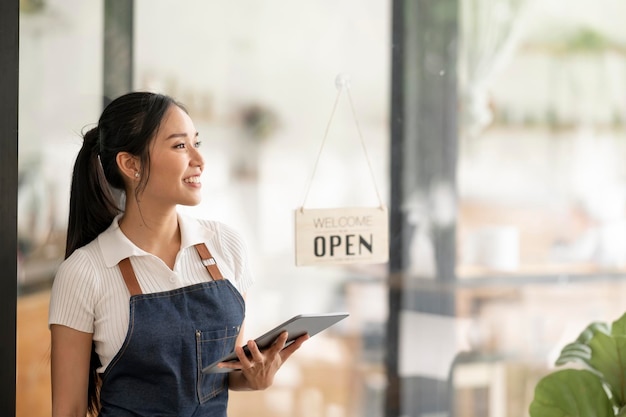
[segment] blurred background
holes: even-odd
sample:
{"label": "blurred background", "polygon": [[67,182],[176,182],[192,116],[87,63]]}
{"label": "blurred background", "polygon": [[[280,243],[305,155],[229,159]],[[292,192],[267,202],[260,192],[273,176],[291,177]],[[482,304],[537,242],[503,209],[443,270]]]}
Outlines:
{"label": "blurred background", "polygon": [[[626,28],[626,3],[617,0],[525,0],[343,0],[289,1],[45,0],[20,0],[17,389],[17,416],[49,416],[50,403],[48,303],[50,285],[64,253],[71,171],[83,131],[96,123],[105,102],[129,90],[148,90],[171,95],[186,105],[202,139],[205,164],[202,205],[181,210],[227,223],[244,233],[257,281],[248,294],[247,336],[251,337],[298,313],[349,311],[350,318],[310,340],[281,370],[271,390],[231,394],[230,416],[360,417],[527,416],[536,381],[553,369],[557,353],[592,321],[612,322],[624,313],[621,291],[626,289]],[[302,206],[338,90],[334,82],[339,74],[349,76],[354,115],[345,96],[339,101],[307,200],[307,207],[376,207],[378,191],[390,210],[390,263],[295,267],[294,210]],[[372,180],[355,121],[371,160]]]}

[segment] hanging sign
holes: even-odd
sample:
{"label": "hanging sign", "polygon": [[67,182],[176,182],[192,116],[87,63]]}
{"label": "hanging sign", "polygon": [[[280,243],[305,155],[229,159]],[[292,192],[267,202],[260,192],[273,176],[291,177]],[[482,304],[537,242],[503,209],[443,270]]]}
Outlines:
{"label": "hanging sign", "polygon": [[388,214],[385,206],[380,207],[313,209],[299,209],[295,211],[296,233],[296,266],[327,264],[374,263],[385,263],[388,259]]}
{"label": "hanging sign", "polygon": [[349,78],[345,74],[341,74],[334,80],[338,91],[333,108],[316,161],[311,179],[315,176],[317,167],[340,96],[345,91],[348,97],[364,156],[367,162],[372,180],[379,202],[379,207],[326,208],[318,209],[306,209],[305,204],[312,180],[307,188],[302,206],[295,211],[296,262],[297,266],[326,264],[385,263],[388,259],[389,238],[388,233],[388,214],[386,206],[382,202],[374,178],[373,172],[356,116],[349,89],[350,85]]}

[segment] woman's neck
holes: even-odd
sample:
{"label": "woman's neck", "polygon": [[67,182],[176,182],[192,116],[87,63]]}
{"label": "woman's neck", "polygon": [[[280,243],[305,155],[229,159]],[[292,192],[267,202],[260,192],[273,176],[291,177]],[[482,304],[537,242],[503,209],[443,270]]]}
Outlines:
{"label": "woman's neck", "polygon": [[127,238],[131,240],[137,247],[160,258],[172,269],[177,254],[180,248],[181,241],[180,230],[178,223],[178,217],[175,208],[163,211],[151,210],[139,210],[136,205],[126,206],[126,210],[119,222],[120,228]]}

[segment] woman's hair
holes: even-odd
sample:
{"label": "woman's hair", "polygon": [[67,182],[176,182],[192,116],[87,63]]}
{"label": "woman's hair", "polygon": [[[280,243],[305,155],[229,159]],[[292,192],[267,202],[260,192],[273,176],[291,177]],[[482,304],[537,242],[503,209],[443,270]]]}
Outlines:
{"label": "woman's hair", "polygon": [[182,106],[170,97],[164,95],[146,92],[132,92],[119,97],[106,106],[99,120],[98,125],[85,133],[83,145],[76,158],[72,177],[69,216],[65,258],[69,257],[76,249],[85,245],[94,239],[110,225],[114,217],[122,211],[113,190],[124,191],[125,185],[123,177],[118,168],[116,160],[118,152],[127,152],[139,158],[141,163],[140,182],[136,191],[137,195],[145,187],[149,174],[149,145],[169,107],[173,105]]}
{"label": "woman's hair", "polygon": [[[65,257],[66,259],[77,249],[92,241],[111,224],[115,216],[121,212],[122,208],[115,193],[120,194],[125,188],[125,183],[116,161],[118,152],[127,152],[139,158],[141,164],[140,181],[135,192],[135,198],[145,186],[149,175],[149,146],[161,123],[169,107],[173,105],[184,108],[170,97],[164,95],[146,92],[132,92],[119,97],[106,106],[99,120],[98,125],[85,133],[82,147],[77,156],[72,175],[69,216]],[[96,371],[101,364],[92,344],[88,394],[88,410],[90,415],[97,415],[100,407],[99,396],[100,379]]]}

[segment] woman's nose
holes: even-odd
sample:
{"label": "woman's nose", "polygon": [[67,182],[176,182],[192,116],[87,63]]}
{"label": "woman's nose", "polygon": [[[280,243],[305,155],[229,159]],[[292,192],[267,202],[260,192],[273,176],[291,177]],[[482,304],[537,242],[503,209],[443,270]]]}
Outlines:
{"label": "woman's nose", "polygon": [[191,162],[190,160],[191,165],[196,166],[200,166],[202,169],[204,165],[204,158],[198,148],[191,148],[193,149],[191,157]]}

